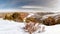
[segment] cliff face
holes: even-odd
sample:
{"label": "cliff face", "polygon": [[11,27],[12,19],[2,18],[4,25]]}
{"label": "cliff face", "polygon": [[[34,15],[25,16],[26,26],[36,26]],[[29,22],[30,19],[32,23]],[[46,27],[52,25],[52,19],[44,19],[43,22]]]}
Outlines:
{"label": "cliff face", "polygon": [[[30,13],[35,15],[32,15],[25,19],[27,20],[25,21],[35,21],[41,23],[42,23],[48,26],[51,25],[60,24],[60,17],[59,19],[60,15],[60,14],[56,13],[51,13],[45,12],[47,13],[42,12],[38,12],[34,13],[34,12],[32,13]],[[24,18],[26,17],[31,14],[29,13],[31,12],[27,13],[29,12],[12,12],[14,13],[8,12],[10,13],[0,13],[0,18],[3,18],[9,20],[13,20],[19,22],[24,22]]]}
{"label": "cliff face", "polygon": [[[23,19],[29,14],[26,12],[16,12],[12,13],[6,13],[4,17],[4,19],[12,20],[16,21],[23,22]],[[3,17],[2,16],[2,18],[3,18]]]}

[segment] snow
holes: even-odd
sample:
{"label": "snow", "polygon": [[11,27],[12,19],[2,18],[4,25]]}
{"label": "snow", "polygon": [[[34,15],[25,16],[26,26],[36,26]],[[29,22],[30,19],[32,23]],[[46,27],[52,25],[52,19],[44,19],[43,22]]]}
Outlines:
{"label": "snow", "polygon": [[[0,19],[0,34],[28,34],[28,32],[26,32],[22,29],[25,25],[26,24],[22,23],[12,21]],[[60,24],[52,26],[50,26],[41,25],[41,26],[45,26],[45,31],[40,33],[36,32],[32,34],[60,34]]]}

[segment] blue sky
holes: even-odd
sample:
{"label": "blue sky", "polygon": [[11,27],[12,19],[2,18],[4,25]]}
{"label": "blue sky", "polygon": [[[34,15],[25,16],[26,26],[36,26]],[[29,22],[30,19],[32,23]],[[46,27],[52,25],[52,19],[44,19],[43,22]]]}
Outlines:
{"label": "blue sky", "polygon": [[15,8],[19,7],[20,8],[22,6],[27,5],[32,2],[34,1],[30,0],[0,0],[0,8]]}
{"label": "blue sky", "polygon": [[[49,9],[49,10],[56,10],[57,11],[57,10],[60,10],[60,0],[0,0],[0,9],[21,9],[23,6],[36,6],[37,7],[39,6],[39,7],[43,7],[42,9],[46,9],[46,10]],[[29,9],[34,9],[34,8],[29,8]],[[23,8],[23,9],[25,9]],[[26,7],[25,7],[26,8]],[[41,8],[40,9],[41,9]],[[47,9],[46,8],[47,8]]]}

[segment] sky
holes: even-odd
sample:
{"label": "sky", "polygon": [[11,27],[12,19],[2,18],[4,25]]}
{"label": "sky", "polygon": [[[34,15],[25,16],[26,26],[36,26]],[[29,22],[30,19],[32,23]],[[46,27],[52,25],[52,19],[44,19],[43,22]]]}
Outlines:
{"label": "sky", "polygon": [[41,10],[46,10],[51,11],[49,10],[56,11],[60,11],[60,0],[0,0],[0,9],[27,9],[38,10],[38,9]]}

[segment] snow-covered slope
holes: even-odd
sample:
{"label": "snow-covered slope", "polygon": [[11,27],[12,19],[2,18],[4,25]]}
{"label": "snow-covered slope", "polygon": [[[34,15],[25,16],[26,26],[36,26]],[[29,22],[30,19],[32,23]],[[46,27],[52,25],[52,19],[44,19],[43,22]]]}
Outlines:
{"label": "snow-covered slope", "polygon": [[[0,34],[29,34],[23,30],[22,27],[24,27],[25,24],[23,23],[19,23],[12,21],[11,21],[0,19]],[[36,32],[32,34],[60,34],[60,25],[55,25],[53,26],[45,26],[45,32],[38,33]],[[41,24],[41,26],[42,26],[42,25]]]}

